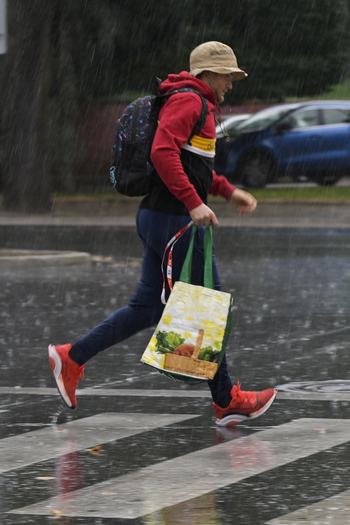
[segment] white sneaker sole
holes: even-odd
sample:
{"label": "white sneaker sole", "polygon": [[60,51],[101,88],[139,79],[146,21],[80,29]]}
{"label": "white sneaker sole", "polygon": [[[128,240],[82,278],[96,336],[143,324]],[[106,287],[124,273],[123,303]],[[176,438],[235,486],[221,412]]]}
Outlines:
{"label": "white sneaker sole", "polygon": [[217,419],[215,423],[219,426],[232,426],[239,423],[259,417],[265,413],[269,408],[277,396],[277,391],[270,399],[262,408],[255,412],[248,415],[240,414],[231,414],[227,416],[222,419]]}
{"label": "white sneaker sole", "polygon": [[[61,374],[62,368],[62,362],[60,357],[56,350],[55,345],[49,345],[48,350],[48,355],[52,372],[54,378],[59,392],[63,400],[69,408],[73,408],[72,404],[68,396],[63,383]],[[55,364],[53,369],[52,362]]]}

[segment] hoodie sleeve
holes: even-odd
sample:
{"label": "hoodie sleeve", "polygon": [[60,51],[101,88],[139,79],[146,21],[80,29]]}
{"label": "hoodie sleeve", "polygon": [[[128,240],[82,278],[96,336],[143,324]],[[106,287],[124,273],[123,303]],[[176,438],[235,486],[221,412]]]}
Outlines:
{"label": "hoodie sleeve", "polygon": [[222,175],[217,175],[213,169],[213,181],[210,190],[210,194],[215,195],[213,196],[219,195],[228,201],[229,201],[231,197],[233,192],[235,191],[236,187],[229,183],[226,177]]}
{"label": "hoodie sleeve", "polygon": [[186,143],[192,132],[195,125],[199,118],[202,108],[202,103],[200,97],[194,93],[189,93],[183,94],[179,93],[171,97],[161,109],[159,117],[159,123],[152,146],[151,155],[151,160],[157,172],[170,191],[182,202],[183,202],[189,211],[201,205],[202,201],[198,195],[194,187],[190,182],[184,170],[180,159],[181,149],[182,145]]}

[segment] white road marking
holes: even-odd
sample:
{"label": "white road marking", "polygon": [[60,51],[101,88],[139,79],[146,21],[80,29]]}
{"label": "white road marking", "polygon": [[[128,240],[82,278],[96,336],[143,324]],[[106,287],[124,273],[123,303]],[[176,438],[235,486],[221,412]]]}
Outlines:
{"label": "white road marking", "polygon": [[12,511],[17,514],[49,515],[55,508],[65,516],[134,519],[149,513],[192,499],[247,478],[275,468],[349,441],[350,420],[314,419],[300,419],[283,425],[211,447],[141,469],[136,472],[125,475],[73,492],[52,498],[43,502]]}
{"label": "white road marking", "polygon": [[313,504],[276,519],[266,522],[266,525],[350,525],[350,490],[348,490],[329,498],[325,499],[318,503]]}
{"label": "white road marking", "polygon": [[293,400],[316,401],[350,401],[350,393],[340,392],[329,393],[321,392],[282,392],[278,391],[277,400]]}
{"label": "white road marking", "polygon": [[0,440],[0,473],[30,465],[39,461],[43,461],[69,453],[142,433],[151,430],[187,420],[198,416],[194,415],[140,414],[129,414],[105,413],[77,420],[61,425],[54,426],[6,438]]}
{"label": "white road marking", "polygon": [[[207,390],[178,390],[130,389],[119,389],[97,388],[84,388],[86,389],[77,390],[77,396],[131,396],[154,397],[169,397],[190,398],[194,397],[201,398],[211,398],[211,393]],[[59,396],[58,389],[53,388],[16,387],[0,387],[0,394],[36,395],[50,395]]]}
{"label": "white road marking", "polygon": [[[123,396],[137,397],[140,396],[144,397],[187,398],[204,398],[211,399],[211,395],[209,391],[205,390],[169,390],[125,389],[91,388],[77,390],[77,397],[86,396],[114,397]],[[319,392],[307,391],[303,392],[281,391],[278,390],[277,400],[297,400],[320,401],[350,401],[350,393],[342,392]],[[0,394],[36,395],[49,396],[59,396],[58,392],[56,388],[13,387],[0,387]]]}

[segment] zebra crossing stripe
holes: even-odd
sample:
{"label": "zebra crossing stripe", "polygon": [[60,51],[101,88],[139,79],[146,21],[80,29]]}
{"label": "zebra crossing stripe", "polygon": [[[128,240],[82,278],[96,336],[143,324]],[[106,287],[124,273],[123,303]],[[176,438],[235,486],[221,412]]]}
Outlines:
{"label": "zebra crossing stripe", "polygon": [[70,422],[63,425],[58,425],[6,438],[0,440],[0,473],[27,466],[40,461],[44,461],[62,455],[131,436],[151,430],[187,420],[198,416],[189,414],[181,415],[155,414],[104,413]]}
{"label": "zebra crossing stripe", "polygon": [[[189,398],[204,398],[213,399],[209,390],[181,390],[177,389],[175,390],[169,389],[165,390],[147,389],[123,389],[101,388],[84,388],[76,392],[78,397],[83,396],[99,396],[103,397],[110,396],[116,397],[120,396],[145,397]],[[19,387],[0,387],[0,395],[5,394],[45,396],[53,396],[58,397],[59,395],[57,388],[53,388]]]}
{"label": "zebra crossing stripe", "polygon": [[[65,516],[133,519],[200,496],[247,478],[289,463],[349,441],[350,420],[304,418],[247,436],[188,454],[174,459],[168,460],[104,482],[60,496],[56,496],[40,503],[11,511],[16,514],[48,515],[55,509]],[[222,432],[228,432],[223,427]]]}
{"label": "zebra crossing stripe", "polygon": [[296,511],[276,519],[266,522],[266,525],[346,525],[350,525],[350,489],[341,493]]}
{"label": "zebra crossing stripe", "polygon": [[[77,389],[77,396],[108,397],[128,396],[133,397],[141,397],[190,398],[206,398],[211,399],[211,393],[206,390],[179,390],[173,389],[169,390],[143,389],[135,389],[93,388]],[[350,392],[335,392],[291,391],[282,391],[278,390],[278,401],[285,400],[327,401],[350,401]],[[44,387],[40,388],[34,387],[0,387],[0,394],[30,395],[39,396],[53,396],[58,397],[59,395],[57,388],[52,388]]]}

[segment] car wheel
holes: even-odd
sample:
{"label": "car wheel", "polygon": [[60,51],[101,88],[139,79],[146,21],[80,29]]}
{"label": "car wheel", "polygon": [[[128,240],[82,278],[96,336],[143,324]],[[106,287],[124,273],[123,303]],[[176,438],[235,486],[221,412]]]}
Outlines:
{"label": "car wheel", "polygon": [[243,161],[241,169],[241,179],[244,186],[252,188],[259,188],[263,187],[274,178],[274,163],[271,157],[266,153],[261,151],[257,151],[249,154]]}
{"label": "car wheel", "polygon": [[333,171],[329,171],[331,172],[322,172],[318,173],[315,177],[315,181],[318,185],[323,186],[331,186],[335,184],[342,178],[343,174],[344,173]]}

